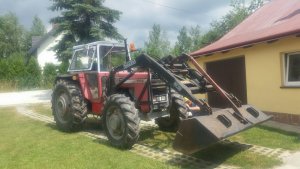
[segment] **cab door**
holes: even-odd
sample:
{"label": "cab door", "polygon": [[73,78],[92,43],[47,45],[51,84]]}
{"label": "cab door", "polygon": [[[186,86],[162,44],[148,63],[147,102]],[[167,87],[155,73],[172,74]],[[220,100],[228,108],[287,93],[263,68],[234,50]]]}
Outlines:
{"label": "cab door", "polygon": [[106,98],[106,94],[105,96],[107,89],[107,82],[109,75],[110,70],[114,67],[118,66],[125,63],[125,50],[124,46],[109,44],[111,45],[99,45],[98,48],[98,53],[99,67],[98,75],[99,89],[99,93],[101,102],[105,100]]}
{"label": "cab door", "polygon": [[100,100],[99,92],[98,75],[98,61],[96,49],[96,46],[89,46],[87,52],[87,57],[92,59],[91,64],[89,69],[90,70],[85,72],[85,76],[89,87],[91,99],[92,100],[95,102],[99,102]]}

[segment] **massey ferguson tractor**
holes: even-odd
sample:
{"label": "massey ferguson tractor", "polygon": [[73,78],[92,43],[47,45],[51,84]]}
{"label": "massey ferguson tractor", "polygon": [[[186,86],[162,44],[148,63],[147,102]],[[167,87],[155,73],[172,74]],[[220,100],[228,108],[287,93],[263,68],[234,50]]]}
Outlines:
{"label": "massey ferguson tractor", "polygon": [[[56,77],[52,98],[52,110],[56,124],[61,131],[74,131],[84,122],[88,114],[92,114],[101,117],[104,130],[111,144],[114,146],[122,148],[129,148],[138,141],[140,129],[140,119],[141,115],[148,115],[155,114],[156,118],[155,120],[160,129],[167,131],[176,131],[176,136],[173,145],[174,149],[183,153],[190,154],[237,133],[252,127],[271,118],[259,110],[249,105],[242,105],[240,101],[233,95],[226,92],[203,70],[191,56],[184,54],[176,58],[169,56],[162,59],[155,59],[145,54],[141,54],[133,60],[130,56],[130,52],[126,43],[116,43],[100,41],[74,47],[73,57],[66,75],[60,75]],[[212,109],[204,100],[196,98],[195,94],[204,94],[209,92],[216,92],[225,99],[230,106],[225,109]],[[189,107],[183,99],[187,99],[199,109],[190,113]],[[188,65],[193,65],[193,69]]]}

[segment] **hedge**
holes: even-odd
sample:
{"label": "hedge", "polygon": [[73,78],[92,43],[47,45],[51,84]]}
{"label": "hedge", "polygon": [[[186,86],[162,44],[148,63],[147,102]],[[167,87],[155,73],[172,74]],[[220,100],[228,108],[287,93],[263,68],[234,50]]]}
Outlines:
{"label": "hedge", "polygon": [[15,53],[10,56],[6,58],[0,58],[0,82],[1,82],[0,86],[11,84],[12,84],[11,88],[14,89],[32,89],[40,87],[42,78],[41,70],[36,59],[32,57],[27,65],[26,66],[24,59],[26,54],[22,53]]}
{"label": "hedge", "polygon": [[47,88],[51,88],[53,85],[53,83],[57,75],[57,71],[58,67],[55,65],[51,63],[46,63],[44,67],[43,74],[43,86]]}

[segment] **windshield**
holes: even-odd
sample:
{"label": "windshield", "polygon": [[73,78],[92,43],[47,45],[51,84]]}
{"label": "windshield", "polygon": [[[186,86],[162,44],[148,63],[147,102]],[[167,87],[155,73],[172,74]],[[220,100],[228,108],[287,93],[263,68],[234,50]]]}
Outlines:
{"label": "windshield", "polygon": [[73,59],[70,66],[70,70],[90,70],[92,68],[92,64],[95,62],[97,62],[96,59],[95,55],[96,47],[90,46],[92,47],[80,49],[75,51],[74,54]]}
{"label": "windshield", "polygon": [[124,47],[108,46],[102,46],[98,47],[100,48],[100,71],[109,71],[114,67],[124,64],[125,62],[126,51]]}

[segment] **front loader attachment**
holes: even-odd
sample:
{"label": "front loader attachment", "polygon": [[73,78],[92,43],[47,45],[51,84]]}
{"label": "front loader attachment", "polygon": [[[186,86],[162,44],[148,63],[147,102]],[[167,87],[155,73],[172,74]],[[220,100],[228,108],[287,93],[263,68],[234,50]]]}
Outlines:
{"label": "front loader attachment", "polygon": [[173,144],[173,148],[178,151],[186,154],[190,154],[198,151],[206,147],[219,141],[242,131],[250,128],[271,118],[271,116],[269,116],[251,106],[247,105],[243,105],[243,106],[239,108],[239,111],[246,121],[242,122],[239,118],[236,118],[234,114],[234,110],[230,108],[217,110],[210,115],[196,116],[186,119],[182,120],[180,124],[179,129],[176,134],[175,140]]}
{"label": "front loader attachment", "polygon": [[271,118],[271,117],[251,106],[247,105],[242,105],[240,101],[232,94],[229,94],[218,85],[200,66],[191,56],[184,54],[177,59],[177,63],[183,60],[189,60],[196,70],[190,71],[187,77],[189,78],[193,77],[194,78],[193,82],[198,81],[201,87],[200,93],[206,93],[212,91],[207,89],[210,83],[211,88],[227,101],[230,108],[220,109],[216,111],[212,111],[212,108],[205,102],[194,99],[193,92],[190,87],[190,92],[185,93],[177,89],[177,91],[187,97],[200,108],[200,113],[192,118],[183,119],[180,124],[173,144],[173,148],[178,151],[188,154],[196,152],[208,146],[242,131],[250,128]]}
{"label": "front loader attachment", "polygon": [[[133,75],[133,74],[140,69],[131,69],[137,67],[150,70],[163,81],[164,81],[169,88],[191,101],[194,105],[198,107],[199,111],[194,112],[192,117],[183,118],[180,123],[173,146],[175,150],[188,154],[193,153],[219,141],[242,131],[250,128],[271,118],[271,117],[251,106],[247,105],[242,105],[241,101],[232,94],[228,93],[219,86],[200,66],[193,57],[186,54],[184,54],[176,58],[169,56],[158,61],[143,53],[134,60],[130,61],[123,65],[117,67],[112,70],[110,74],[110,84],[114,81],[112,77],[117,71],[126,70],[130,71],[131,73],[116,85],[108,85],[109,86],[119,86]],[[228,104],[228,108],[214,111],[204,100],[196,98],[194,94],[204,94],[210,92],[217,92]],[[189,67],[188,61],[192,64],[194,68]]]}

